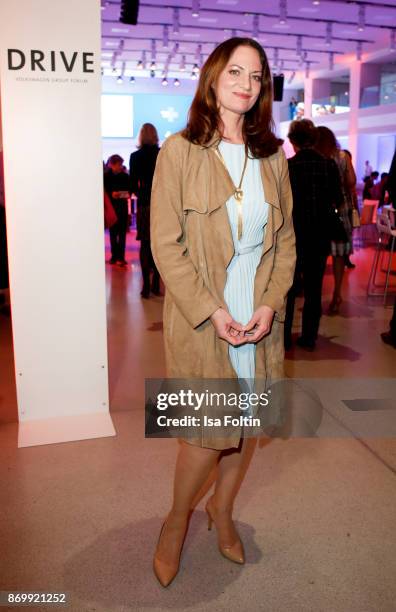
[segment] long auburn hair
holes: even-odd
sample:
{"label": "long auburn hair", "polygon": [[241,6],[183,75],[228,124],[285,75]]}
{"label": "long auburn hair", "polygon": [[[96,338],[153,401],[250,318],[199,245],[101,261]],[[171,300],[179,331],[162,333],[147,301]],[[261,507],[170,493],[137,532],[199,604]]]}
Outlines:
{"label": "long auburn hair", "polygon": [[272,78],[267,58],[264,50],[260,44],[251,38],[233,37],[219,44],[209,56],[202,68],[196,92],[189,111],[187,126],[182,132],[182,136],[192,143],[204,146],[211,140],[215,131],[219,130],[221,135],[223,127],[217,104],[216,96],[212,85],[217,83],[220,74],[226,66],[234,50],[240,46],[249,46],[258,51],[262,67],[262,77],[260,93],[253,107],[245,113],[242,130],[244,142],[249,148],[253,156],[257,158],[267,157],[276,153],[283,140],[276,137],[274,133],[275,126],[272,116],[272,101],[273,97]]}
{"label": "long auburn hair", "polygon": [[318,126],[316,130],[317,132],[317,137],[316,141],[315,146],[316,151],[323,155],[324,157],[336,159],[339,155],[340,148],[337,142],[336,138],[334,134],[330,129],[325,126]]}

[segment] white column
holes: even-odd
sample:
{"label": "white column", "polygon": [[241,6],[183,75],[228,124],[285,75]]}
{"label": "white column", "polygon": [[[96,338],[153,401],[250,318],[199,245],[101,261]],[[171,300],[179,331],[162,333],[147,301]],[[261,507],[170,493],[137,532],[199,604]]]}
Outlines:
{"label": "white column", "polygon": [[19,418],[19,447],[47,443],[115,435],[109,411],[107,359],[103,210],[103,186],[101,152],[100,115],[101,78],[100,69],[100,0],[19,0],[0,4],[0,68],[3,136],[12,318]]}
{"label": "white column", "polygon": [[311,119],[312,117],[312,113],[313,91],[313,78],[309,77],[304,79],[304,118]]}
{"label": "white column", "polygon": [[352,155],[352,158],[356,164],[358,147],[358,118],[360,102],[361,80],[361,69],[362,65],[360,61],[356,60],[350,65],[350,83],[349,96],[350,106],[349,121],[348,144],[348,148]]}

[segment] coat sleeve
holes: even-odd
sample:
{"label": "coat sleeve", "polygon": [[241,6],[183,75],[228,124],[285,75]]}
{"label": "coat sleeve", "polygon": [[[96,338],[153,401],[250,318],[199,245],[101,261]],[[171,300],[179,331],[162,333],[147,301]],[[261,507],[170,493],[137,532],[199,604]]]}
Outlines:
{"label": "coat sleeve", "polygon": [[151,245],[153,257],[167,290],[171,295],[177,307],[193,328],[197,327],[206,320],[221,306],[208,289],[189,256],[185,241],[183,226],[184,222],[184,215],[182,201],[182,155],[180,146],[170,137],[163,145],[158,155],[152,184],[150,222]]}
{"label": "coat sleeve", "polygon": [[136,195],[137,195],[138,186],[138,182],[136,164],[133,153],[130,155],[129,166],[130,191]]}
{"label": "coat sleeve", "polygon": [[295,237],[292,214],[293,204],[293,200],[289,177],[288,164],[283,149],[281,149],[280,166],[279,194],[282,212],[284,221],[276,236],[274,263],[267,289],[263,296],[262,304],[270,306],[276,312],[281,311],[285,305],[285,299],[293,281],[296,260]]}

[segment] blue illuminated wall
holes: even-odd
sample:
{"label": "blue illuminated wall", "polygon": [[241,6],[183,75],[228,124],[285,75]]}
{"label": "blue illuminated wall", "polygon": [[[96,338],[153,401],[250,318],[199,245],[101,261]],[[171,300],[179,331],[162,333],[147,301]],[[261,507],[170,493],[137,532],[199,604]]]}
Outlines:
{"label": "blue illuminated wall", "polygon": [[134,114],[134,122],[137,136],[141,125],[146,122],[153,123],[157,129],[161,141],[165,139],[170,133],[174,133],[183,128],[186,124],[188,111],[192,101],[192,96],[187,96],[136,94],[134,98],[135,109]]}
{"label": "blue illuminated wall", "polygon": [[[143,123],[150,122],[156,126],[161,144],[169,135],[185,127],[189,110],[193,97],[192,95],[184,95],[133,93],[128,93],[123,94],[115,93],[106,93],[106,104],[102,106],[102,113],[107,114],[103,119],[103,123],[106,127],[106,132],[103,136],[103,159],[107,159],[111,155],[115,153],[121,154],[128,166],[129,156],[136,148],[139,131]],[[133,122],[127,117],[121,121],[120,131],[120,118],[117,114],[117,109],[133,108]],[[132,100],[132,104],[119,104],[119,96],[125,96]],[[111,98],[114,98],[114,110],[112,111]],[[112,133],[112,123],[114,123],[114,128]],[[130,126],[133,125],[133,132]],[[125,130],[122,129],[125,124]]]}

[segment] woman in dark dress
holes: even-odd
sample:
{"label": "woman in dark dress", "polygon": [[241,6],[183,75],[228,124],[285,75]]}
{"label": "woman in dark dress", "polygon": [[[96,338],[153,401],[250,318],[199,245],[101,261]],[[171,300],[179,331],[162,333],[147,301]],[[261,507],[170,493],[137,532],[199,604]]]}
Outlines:
{"label": "woman in dark dress", "polygon": [[140,258],[143,280],[143,287],[141,293],[142,298],[149,298],[150,292],[150,271],[153,270],[153,274],[151,284],[151,290],[154,295],[160,295],[160,276],[152,256],[150,244],[150,202],[152,181],[159,149],[158,142],[158,134],[155,126],[150,123],[145,123],[141,128],[138,139],[139,145],[137,151],[131,154],[130,159],[130,172],[131,190],[137,197],[137,234],[136,238],[141,241],[140,254]]}
{"label": "woman in dark dress", "polygon": [[338,168],[341,181],[343,200],[341,205],[338,209],[338,214],[341,220],[343,228],[343,237],[339,236],[331,241],[331,253],[333,261],[334,287],[334,291],[332,300],[329,306],[328,315],[338,314],[342,299],[341,294],[341,290],[345,266],[345,257],[349,255],[352,251],[352,231],[351,214],[353,207],[353,202],[352,191],[355,187],[356,183],[356,175],[352,165],[350,157],[339,147],[334,134],[330,129],[324,126],[318,126],[317,131],[318,135],[315,146],[315,150],[327,158],[332,159],[336,162]]}

